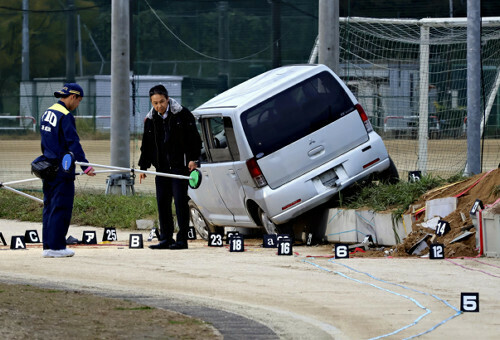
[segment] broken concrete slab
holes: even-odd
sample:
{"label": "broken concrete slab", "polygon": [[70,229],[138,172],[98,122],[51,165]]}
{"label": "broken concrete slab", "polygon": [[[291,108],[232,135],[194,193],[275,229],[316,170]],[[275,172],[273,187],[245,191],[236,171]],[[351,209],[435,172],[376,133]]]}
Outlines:
{"label": "broken concrete slab", "polygon": [[422,251],[428,248],[427,239],[431,238],[432,236],[432,234],[426,234],[426,235],[415,243],[407,252],[408,254],[413,255],[420,255]]}
{"label": "broken concrete slab", "polygon": [[325,235],[329,242],[344,243],[360,243],[367,235],[371,235],[375,244],[389,246],[401,243],[406,236],[411,232],[412,220],[411,215],[403,215],[402,218],[395,220],[391,213],[376,212],[369,210],[357,210],[333,208],[328,210],[328,215]]}
{"label": "broken concrete slab", "polygon": [[447,197],[443,198],[440,198],[426,201],[426,221],[434,217],[439,216],[440,218],[444,218],[457,209],[457,197]]}
{"label": "broken concrete slab", "polygon": [[475,234],[475,232],[465,231],[463,233],[459,235],[454,239],[451,242],[450,240],[450,244],[460,241],[462,241]]}

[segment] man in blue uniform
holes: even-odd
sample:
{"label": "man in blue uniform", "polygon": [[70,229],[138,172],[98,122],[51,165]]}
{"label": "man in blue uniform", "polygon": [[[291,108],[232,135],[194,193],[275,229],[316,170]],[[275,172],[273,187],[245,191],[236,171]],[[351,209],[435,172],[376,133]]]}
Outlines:
{"label": "man in blue uniform", "polygon": [[[60,165],[65,154],[72,153],[76,161],[87,162],[76,130],[75,119],[70,112],[78,107],[84,95],[82,87],[75,83],[68,83],[59,91],[54,92],[54,96],[60,100],[49,108],[42,114],[40,125],[42,155],[53,164]],[[74,183],[75,177],[74,166],[68,171],[64,171],[62,166],[58,168],[56,178],[49,180],[43,179],[44,206],[43,211],[43,257],[69,257],[74,255],[74,251],[66,247],[66,237],[69,227],[72,213],[75,189]],[[94,169],[90,167],[82,167],[83,172],[90,176],[95,176]]]}

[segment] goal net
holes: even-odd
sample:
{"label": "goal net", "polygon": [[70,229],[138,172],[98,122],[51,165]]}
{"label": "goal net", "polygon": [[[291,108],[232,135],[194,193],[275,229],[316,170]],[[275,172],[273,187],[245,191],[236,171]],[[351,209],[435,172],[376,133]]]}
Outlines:
{"label": "goal net", "polygon": [[[461,173],[464,169],[467,159],[467,23],[465,18],[431,19],[413,20],[360,18],[340,18],[340,68],[339,75],[351,89],[369,116],[374,127],[384,139],[386,145],[402,176],[411,171],[420,171],[445,176]],[[481,106],[483,121],[481,125],[483,139],[482,148],[482,170],[496,168],[500,160],[500,98],[498,91],[500,84],[500,18],[483,18],[481,34],[482,90]],[[317,55],[317,42],[309,61],[314,62]]]}

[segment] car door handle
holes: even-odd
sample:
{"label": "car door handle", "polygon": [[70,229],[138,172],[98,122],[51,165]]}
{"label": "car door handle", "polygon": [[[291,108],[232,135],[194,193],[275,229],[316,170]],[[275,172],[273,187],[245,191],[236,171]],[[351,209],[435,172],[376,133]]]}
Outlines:
{"label": "car door handle", "polygon": [[324,146],[318,146],[308,152],[308,156],[311,157],[316,157],[320,155],[320,154],[324,152]]}

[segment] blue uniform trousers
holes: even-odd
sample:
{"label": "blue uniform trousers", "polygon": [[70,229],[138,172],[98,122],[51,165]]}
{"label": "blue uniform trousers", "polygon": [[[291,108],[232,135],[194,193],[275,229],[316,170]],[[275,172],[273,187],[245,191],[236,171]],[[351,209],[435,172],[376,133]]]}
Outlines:
{"label": "blue uniform trousers", "polygon": [[46,249],[58,250],[66,248],[66,235],[68,231],[71,219],[75,192],[74,179],[61,177],[59,176],[52,181],[43,180],[44,205],[43,212],[43,227],[42,231],[43,243],[43,248]]}
{"label": "blue uniform trousers", "polygon": [[156,194],[159,217],[160,231],[160,236],[161,240],[171,240],[173,235],[174,229],[172,210],[172,197],[174,200],[177,220],[179,228],[176,241],[187,243],[189,224],[189,212],[187,190],[188,192],[188,184],[186,180],[181,179],[177,179],[159,176],[156,176],[155,180],[156,188]]}

